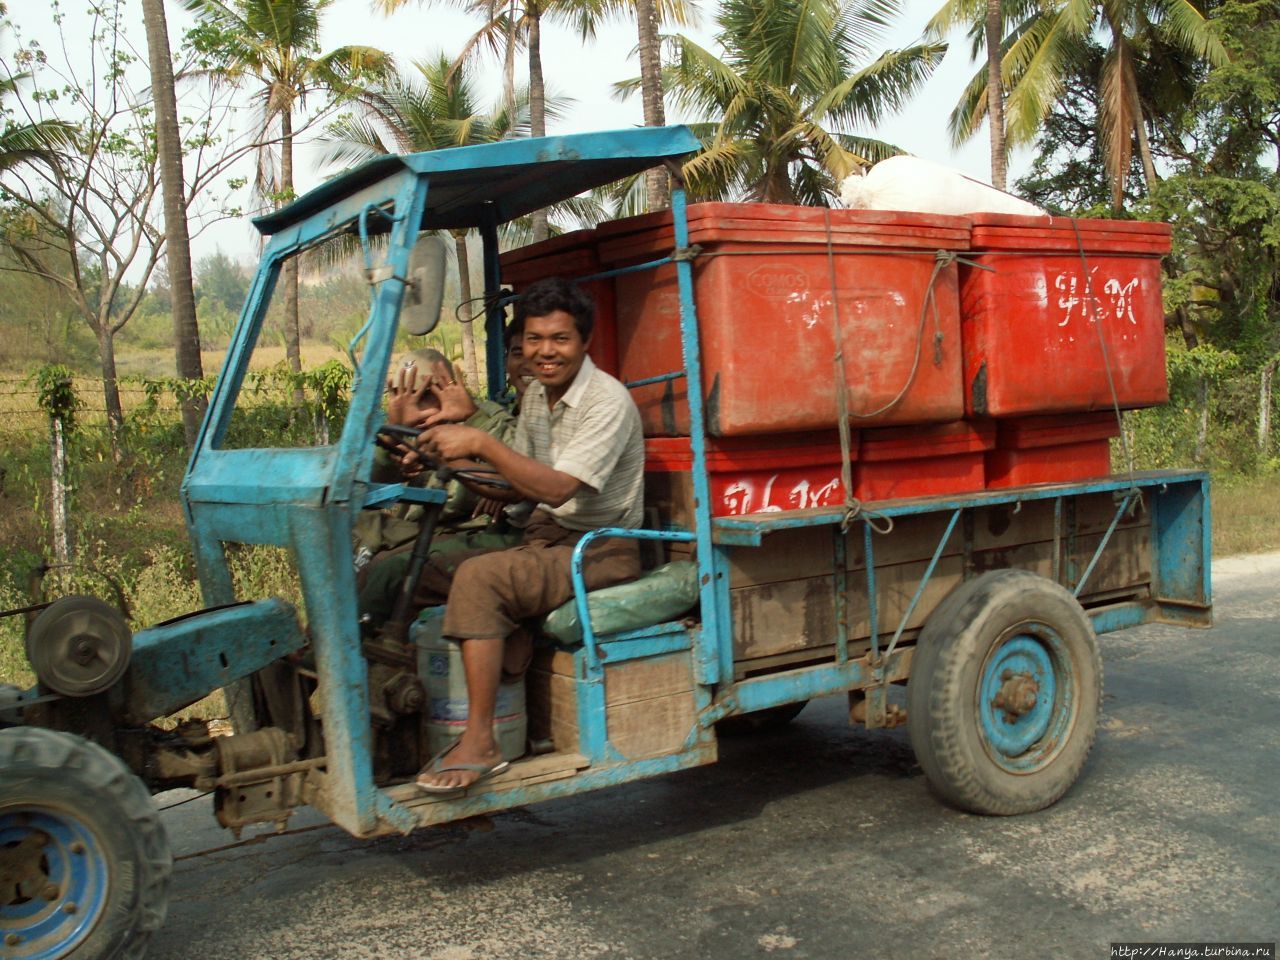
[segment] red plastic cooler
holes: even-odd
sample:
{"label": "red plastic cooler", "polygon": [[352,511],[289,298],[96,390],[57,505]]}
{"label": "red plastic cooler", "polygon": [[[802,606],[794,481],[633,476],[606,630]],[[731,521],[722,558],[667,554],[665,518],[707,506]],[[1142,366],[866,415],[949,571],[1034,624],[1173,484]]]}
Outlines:
{"label": "red plastic cooler", "polygon": [[[944,264],[934,277],[936,251],[968,249],[968,222],[961,218],[875,211],[830,211],[829,232],[825,209],[779,205],[704,203],[688,207],[690,243],[700,248],[694,266],[708,431],[723,437],[833,428],[837,423],[836,312],[833,308],[833,270],[848,388],[848,408],[855,426],[956,420],[963,410],[956,267]],[[683,369],[675,266],[623,275],[616,279],[619,363],[622,380],[634,381]],[[600,225],[597,231],[600,260],[608,268],[669,256],[675,243],[670,211]],[[633,390],[648,435],[681,435],[690,432],[684,379]]]}
{"label": "red plastic cooler", "polygon": [[1076,481],[1103,477],[1110,473],[1110,439],[1119,435],[1120,428],[1114,411],[1094,414],[1049,416],[1013,419],[999,422],[997,447],[985,455],[988,488],[1001,488],[1035,483]]}
{"label": "red plastic cooler", "polygon": [[[518,294],[532,282],[547,277],[559,277],[572,280],[598,273],[601,269],[597,255],[596,231],[588,229],[569,233],[507,252],[500,257],[502,283],[511,285]],[[614,285],[611,279],[588,281],[582,285],[596,303],[596,322],[589,354],[600,368],[616,377],[618,370]]]}
{"label": "red plastic cooler", "polygon": [[1170,250],[1170,228],[1163,224],[986,214],[974,214],[971,259],[988,269],[961,266],[961,286],[966,414],[1001,417],[1105,409],[1114,405],[1106,371],[1109,365],[1120,407],[1133,408],[1160,404],[1167,400],[1160,257]]}
{"label": "red plastic cooler", "polygon": [[866,501],[982,491],[985,486],[984,453],[995,446],[996,428],[991,421],[957,421],[951,423],[869,430],[863,431],[855,473],[855,496]]}
{"label": "red plastic cooler", "polygon": [[[833,433],[793,434],[780,437],[709,440],[707,457],[713,516],[729,516],[760,512],[772,512],[843,504],[845,498],[841,472],[842,455],[838,436]],[[689,475],[693,458],[688,437],[646,439],[646,471],[651,472]],[[857,457],[857,432],[852,435],[851,460]],[[675,519],[692,522],[691,517]]]}

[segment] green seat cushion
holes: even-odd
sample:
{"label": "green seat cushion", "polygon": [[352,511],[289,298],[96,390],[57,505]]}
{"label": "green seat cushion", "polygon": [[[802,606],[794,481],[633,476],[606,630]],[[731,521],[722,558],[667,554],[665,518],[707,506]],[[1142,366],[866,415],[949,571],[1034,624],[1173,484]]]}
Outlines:
{"label": "green seat cushion", "polygon": [[[696,563],[683,560],[668,563],[644,574],[637,580],[593,591],[588,594],[588,608],[596,636],[639,629],[672,620],[687,612],[698,602],[699,594]],[[562,646],[575,646],[582,643],[582,632],[575,601],[571,599],[545,616],[540,626],[543,634]]]}

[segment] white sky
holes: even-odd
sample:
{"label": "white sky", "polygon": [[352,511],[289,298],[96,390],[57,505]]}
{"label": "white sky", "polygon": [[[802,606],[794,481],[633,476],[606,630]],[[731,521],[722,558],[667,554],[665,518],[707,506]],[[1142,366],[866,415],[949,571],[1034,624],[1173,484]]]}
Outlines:
{"label": "white sky", "polygon": [[[573,30],[546,22],[543,29],[543,66],[549,89],[576,100],[564,119],[551,125],[549,132],[563,133],[626,128],[642,122],[639,97],[620,104],[610,96],[614,82],[637,75],[635,28],[632,22],[619,22],[602,28],[593,44],[584,45]],[[406,68],[411,61],[444,51],[452,56],[475,30],[477,21],[439,3],[407,6],[389,18],[373,13],[371,0],[335,0],[324,16],[324,49],[346,44],[368,44],[391,51]],[[975,68],[967,58],[967,40],[957,34],[942,65],[903,113],[870,132],[912,153],[951,166],[984,181],[990,177],[985,133],[956,152],[948,143],[945,124],[957,97]],[[236,258],[256,259],[256,234],[245,221],[218,224],[194,241],[196,259],[219,247]],[[888,46],[905,46],[914,41],[942,0],[906,0],[906,13],[900,25],[887,39]],[[27,34],[48,38],[52,31],[49,9],[41,0],[10,0],[10,14]],[[300,193],[320,181],[315,152],[304,145],[298,152],[296,178]],[[500,62],[484,59],[473,75],[482,92],[496,101],[500,90]],[[167,5],[172,45],[177,46],[182,29],[192,21],[173,0]],[[713,48],[710,0],[700,0],[704,10],[701,29],[689,31],[702,45]],[[145,35],[136,4],[124,1],[135,10],[129,28],[134,44],[145,50]],[[1011,173],[1018,176],[1028,165],[1027,155],[1012,157]],[[71,15],[85,0],[65,0],[64,10]],[[244,208],[252,205],[247,195],[242,201]],[[516,70],[527,69],[522,58]]]}

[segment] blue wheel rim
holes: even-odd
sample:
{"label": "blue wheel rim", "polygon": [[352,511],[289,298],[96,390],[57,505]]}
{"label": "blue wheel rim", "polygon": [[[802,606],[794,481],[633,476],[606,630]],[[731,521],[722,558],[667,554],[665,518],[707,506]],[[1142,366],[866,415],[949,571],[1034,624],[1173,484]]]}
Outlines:
{"label": "blue wheel rim", "polygon": [[[13,847],[40,837],[45,843],[35,855],[39,857],[39,879],[28,883],[16,901],[0,906],[0,943],[4,943],[5,957],[15,960],[54,960],[65,955],[86,939],[106,909],[110,873],[102,842],[84,822],[68,812],[51,808],[17,807],[0,811],[0,848]],[[49,886],[56,887],[56,894],[46,899]]]}
{"label": "blue wheel rim", "polygon": [[1032,774],[1042,769],[1054,760],[1065,744],[1075,714],[1077,678],[1064,642],[1057,631],[1043,623],[1022,623],[1007,631],[986,655],[979,677],[977,711],[984,749],[996,765],[1014,774]]}

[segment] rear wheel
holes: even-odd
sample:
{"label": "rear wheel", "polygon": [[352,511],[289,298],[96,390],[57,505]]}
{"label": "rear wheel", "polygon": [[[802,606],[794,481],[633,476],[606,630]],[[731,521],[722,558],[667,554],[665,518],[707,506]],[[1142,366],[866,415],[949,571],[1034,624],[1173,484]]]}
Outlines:
{"label": "rear wheel", "polygon": [[162,924],[167,909],[167,883],[173,860],[153,800],[139,779],[117,758],[99,746],[74,735],[38,728],[21,727],[0,731],[0,945],[5,960],[108,960],[143,957],[150,933]]}
{"label": "rear wheel", "polygon": [[1003,815],[1031,812],[1055,803],[1077,779],[1095,736],[1101,696],[1101,659],[1090,620],[1073,596],[1057,584],[1026,571],[1006,570],[984,574],[959,586],[931,615],[919,638],[908,688],[909,733],[917,759],[936,792],[955,806],[975,813]]}

